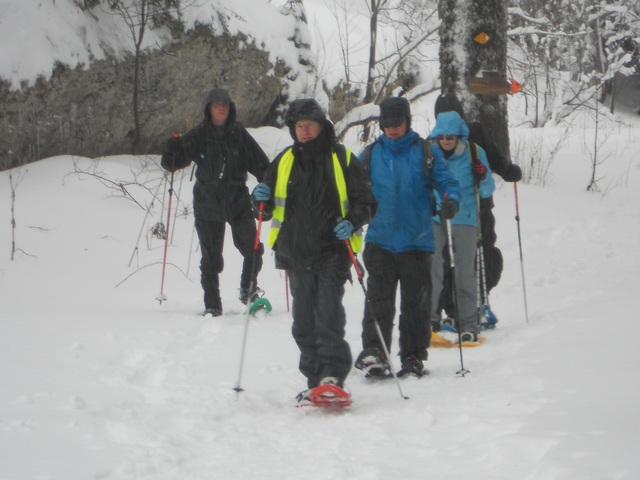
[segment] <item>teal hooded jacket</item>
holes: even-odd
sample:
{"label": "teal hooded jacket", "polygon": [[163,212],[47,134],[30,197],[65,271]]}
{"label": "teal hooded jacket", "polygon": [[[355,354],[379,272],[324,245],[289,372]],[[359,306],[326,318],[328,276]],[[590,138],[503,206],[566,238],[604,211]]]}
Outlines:
{"label": "teal hooded jacket", "polygon": [[[477,226],[478,216],[478,208],[476,200],[476,188],[478,188],[480,198],[489,198],[495,190],[495,184],[485,151],[477,145],[478,159],[487,169],[487,176],[477,186],[475,176],[472,169],[468,140],[469,130],[466,124],[456,111],[440,113],[437,117],[435,126],[428,138],[434,142],[434,148],[443,155],[445,154],[436,142],[438,135],[455,135],[460,138],[453,153],[445,162],[450,171],[459,183],[461,199],[458,213],[450,222],[455,225],[464,225]],[[440,217],[436,215],[432,219],[440,224]],[[437,196],[438,209],[441,202],[441,197]]]}

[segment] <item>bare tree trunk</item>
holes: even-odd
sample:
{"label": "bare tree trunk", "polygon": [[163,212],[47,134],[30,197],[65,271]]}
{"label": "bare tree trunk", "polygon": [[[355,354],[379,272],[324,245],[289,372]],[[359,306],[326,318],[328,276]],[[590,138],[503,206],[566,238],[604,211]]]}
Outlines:
{"label": "bare tree trunk", "polygon": [[[477,95],[470,93],[468,86],[468,77],[482,76],[482,72],[494,72],[502,78],[506,79],[507,50],[507,2],[500,0],[439,0],[438,8],[441,21],[440,39],[441,37],[440,54],[442,93],[455,93],[463,105],[466,122],[482,122],[501,152],[510,160],[507,111],[507,100],[505,95]],[[485,45],[473,40],[480,31],[489,35],[489,40]]]}
{"label": "bare tree trunk", "polygon": [[137,39],[135,31],[133,32],[135,43],[134,76],[133,89],[133,107],[135,134],[133,142],[133,149],[135,153],[139,153],[139,146],[141,135],[141,131],[139,109],[139,93],[140,87],[139,83],[140,71],[140,57],[142,53],[142,44],[148,19],[148,13],[149,9],[148,0],[142,0],[140,5],[139,22],[137,33]]}
{"label": "bare tree trunk", "polygon": [[[375,86],[376,76],[376,48],[378,28],[379,14],[381,10],[388,0],[370,0],[370,9],[371,13],[370,22],[370,38],[367,81],[363,103],[367,104],[373,102],[376,96],[376,90]],[[361,139],[366,142],[369,140],[371,129],[367,123],[363,129]]]}

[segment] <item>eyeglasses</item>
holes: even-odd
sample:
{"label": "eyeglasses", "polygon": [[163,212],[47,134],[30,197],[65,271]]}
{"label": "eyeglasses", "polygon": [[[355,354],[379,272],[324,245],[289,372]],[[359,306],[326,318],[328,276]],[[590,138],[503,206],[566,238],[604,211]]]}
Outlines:
{"label": "eyeglasses", "polygon": [[445,140],[449,141],[457,139],[457,136],[453,135],[438,135],[437,138],[439,140]]}
{"label": "eyeglasses", "polygon": [[297,121],[294,126],[295,130],[312,130],[320,127],[320,123],[316,121]]}

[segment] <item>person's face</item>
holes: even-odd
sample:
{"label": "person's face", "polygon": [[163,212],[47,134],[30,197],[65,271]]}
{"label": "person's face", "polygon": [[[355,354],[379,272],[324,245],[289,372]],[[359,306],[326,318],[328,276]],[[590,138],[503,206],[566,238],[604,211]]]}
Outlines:
{"label": "person's face", "polygon": [[294,127],[297,140],[301,143],[305,143],[314,139],[318,137],[322,130],[322,125],[318,121],[312,120],[301,120],[296,122]]}
{"label": "person's face", "polygon": [[408,129],[407,121],[405,119],[400,125],[393,127],[387,127],[383,128],[385,136],[393,140],[397,139],[403,136],[407,133]]}
{"label": "person's face", "polygon": [[210,113],[212,121],[216,126],[220,126],[224,125],[229,115],[230,109],[230,105],[225,103],[212,103],[209,108]]}
{"label": "person's face", "polygon": [[456,135],[448,134],[438,135],[437,139],[440,146],[443,150],[448,151],[455,149],[457,144],[458,138]]}

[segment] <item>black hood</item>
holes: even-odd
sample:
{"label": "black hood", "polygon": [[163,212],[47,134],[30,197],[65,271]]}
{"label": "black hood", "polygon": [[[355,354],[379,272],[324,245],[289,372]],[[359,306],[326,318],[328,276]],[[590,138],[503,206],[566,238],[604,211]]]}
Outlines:
{"label": "black hood", "polygon": [[435,117],[437,117],[440,113],[445,112],[453,111],[457,112],[460,116],[464,118],[464,114],[462,105],[458,98],[454,94],[450,93],[448,94],[443,94],[439,95],[435,102],[434,109]]}
{"label": "black hood", "polygon": [[325,112],[315,99],[299,99],[292,102],[288,110],[285,115],[285,123],[289,128],[290,134],[293,140],[297,141],[295,133],[295,122],[302,120],[313,120],[322,124],[324,133],[332,143],[335,139],[335,130],[332,122],[327,118]]}
{"label": "black hood", "polygon": [[209,106],[214,103],[221,103],[230,105],[230,110],[228,118],[226,123],[235,122],[236,118],[236,109],[235,104],[232,100],[227,90],[220,88],[213,88],[207,95],[205,101],[204,115],[207,120],[211,121]]}

